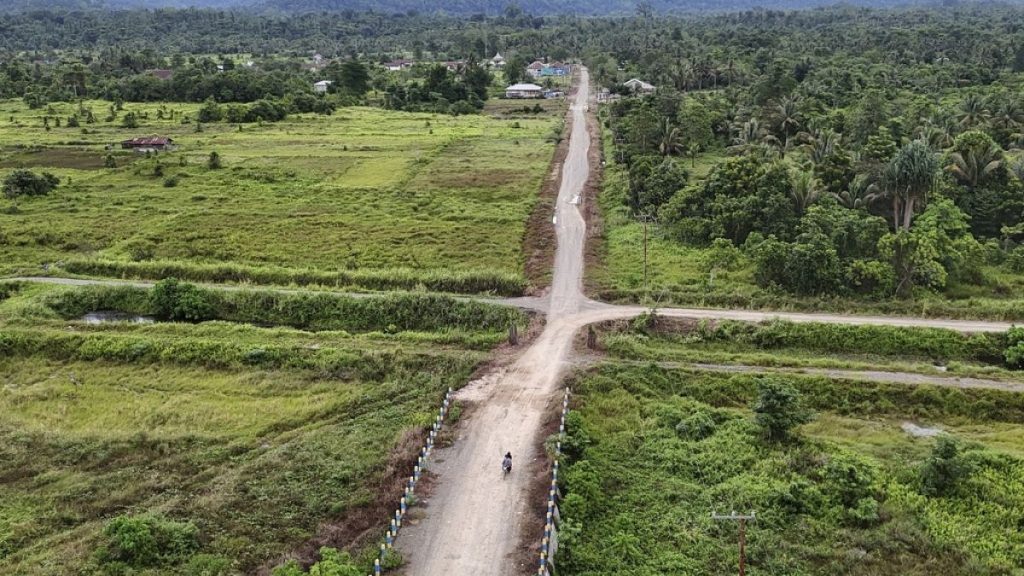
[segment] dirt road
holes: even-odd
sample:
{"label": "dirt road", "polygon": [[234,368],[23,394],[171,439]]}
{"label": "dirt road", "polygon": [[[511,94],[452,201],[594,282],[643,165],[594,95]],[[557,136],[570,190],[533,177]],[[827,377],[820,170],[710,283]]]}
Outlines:
{"label": "dirt road", "polygon": [[[572,108],[572,125],[569,151],[565,162],[554,221],[558,239],[552,288],[549,297],[547,323],[543,332],[511,367],[497,377],[470,385],[460,395],[479,404],[452,448],[437,452],[431,470],[439,476],[435,491],[426,504],[426,516],[418,525],[408,528],[399,539],[399,548],[408,562],[407,573],[413,576],[467,576],[524,574],[530,568],[516,565],[513,559],[527,512],[526,508],[531,470],[540,463],[534,444],[550,399],[565,368],[575,331],[590,322],[608,316],[609,310],[581,311],[587,302],[582,293],[582,275],[585,222],[572,201],[580,195],[589,173],[587,159],[589,140],[586,127],[589,90],[589,77],[584,69]],[[503,453],[510,451],[514,455],[515,471],[506,479],[502,479],[500,465]]]}

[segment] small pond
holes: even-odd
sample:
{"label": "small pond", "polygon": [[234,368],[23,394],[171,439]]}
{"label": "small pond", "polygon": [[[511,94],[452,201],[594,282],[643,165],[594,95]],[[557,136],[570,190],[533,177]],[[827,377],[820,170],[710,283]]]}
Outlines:
{"label": "small pond", "polygon": [[139,315],[117,311],[97,311],[87,313],[80,319],[88,324],[100,324],[120,322],[122,323],[145,324],[153,324],[156,320],[152,317]]}

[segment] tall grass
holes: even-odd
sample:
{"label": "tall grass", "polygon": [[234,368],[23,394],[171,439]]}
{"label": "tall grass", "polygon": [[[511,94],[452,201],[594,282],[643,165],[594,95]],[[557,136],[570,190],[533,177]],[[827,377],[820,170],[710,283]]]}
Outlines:
{"label": "tall grass", "polygon": [[199,264],[182,261],[159,261],[137,262],[85,259],[67,261],[63,267],[69,273],[90,276],[159,280],[171,277],[198,282],[219,283],[247,283],[277,285],[319,286],[383,291],[424,289],[428,291],[467,294],[492,294],[504,296],[519,296],[524,293],[526,282],[522,275],[499,270],[458,270],[370,269],[338,271],[288,268],[268,265],[258,266],[238,264]]}
{"label": "tall grass", "polygon": [[[197,320],[220,320],[265,325],[286,326],[310,330],[343,330],[357,332],[433,331],[454,328],[472,330],[503,330],[514,324],[524,324],[527,318],[523,312],[510,307],[460,300],[447,296],[423,294],[394,294],[376,297],[356,297],[327,293],[291,293],[268,290],[248,290],[228,291],[198,288],[198,292],[204,301],[206,317]],[[153,290],[134,287],[87,286],[55,291],[44,296],[44,303],[66,319],[75,319],[90,311],[111,310],[147,315],[158,313],[152,298]]]}

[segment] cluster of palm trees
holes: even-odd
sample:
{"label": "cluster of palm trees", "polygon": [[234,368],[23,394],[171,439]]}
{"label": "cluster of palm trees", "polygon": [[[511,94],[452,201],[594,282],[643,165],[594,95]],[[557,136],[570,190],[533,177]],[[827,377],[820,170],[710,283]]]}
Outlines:
{"label": "cluster of palm trees", "polygon": [[[799,97],[784,97],[769,107],[765,122],[754,118],[733,124],[734,137],[728,151],[735,154],[755,154],[767,160],[784,160],[788,154],[798,151],[804,153],[804,162],[794,163],[791,198],[799,215],[826,193],[831,194],[842,205],[851,209],[867,208],[880,202],[889,203],[893,230],[909,230],[915,212],[923,206],[941,168],[954,176],[961,185],[972,191],[1001,169],[1024,177],[1024,162],[1008,163],[1002,147],[981,129],[1000,129],[1016,143],[1024,145],[1024,111],[1014,97],[996,101],[971,94],[962,101],[957,114],[949,117],[945,125],[925,122],[915,132],[916,138],[897,150],[891,158],[871,159],[858,152],[847,152],[843,147],[843,135],[832,130],[809,127],[800,112]],[[814,176],[831,160],[844,154],[857,173],[842,190],[829,190]]]}

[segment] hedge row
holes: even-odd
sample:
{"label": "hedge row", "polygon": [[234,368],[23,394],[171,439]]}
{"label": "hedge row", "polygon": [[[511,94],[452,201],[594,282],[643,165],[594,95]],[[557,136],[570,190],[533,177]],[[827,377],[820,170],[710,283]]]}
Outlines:
{"label": "hedge row", "polygon": [[[198,317],[188,317],[193,321],[218,320],[264,325],[285,326],[309,330],[343,330],[354,332],[436,331],[452,328],[471,330],[504,330],[513,324],[525,324],[525,314],[511,307],[455,299],[449,296],[425,294],[394,294],[376,297],[357,297],[328,293],[294,293],[269,290],[217,290],[191,287],[191,292],[200,297],[201,303],[190,302]],[[161,315],[153,296],[159,290],[131,287],[87,286],[59,291],[46,296],[45,303],[65,319],[75,319],[90,311],[111,310],[144,315]]]}
{"label": "hedge row", "polygon": [[189,281],[215,283],[254,283],[258,284],[343,287],[385,291],[426,289],[430,291],[469,294],[493,294],[505,296],[521,296],[526,288],[526,282],[521,275],[497,271],[455,270],[378,269],[345,271],[303,270],[272,266],[254,266],[234,264],[199,264],[175,261],[128,262],[127,261],[91,260],[70,260],[62,267],[69,273],[93,276],[157,280],[173,277]]}
{"label": "hedge row", "polygon": [[328,348],[314,348],[267,345],[258,347],[221,340],[192,339],[182,340],[163,340],[134,335],[50,332],[16,329],[0,330],[0,356],[36,356],[65,361],[106,361],[122,363],[161,363],[219,369],[253,366],[270,369],[311,369],[327,377],[349,380],[380,381],[398,372],[450,372],[466,369],[472,361],[469,355],[416,353]]}

